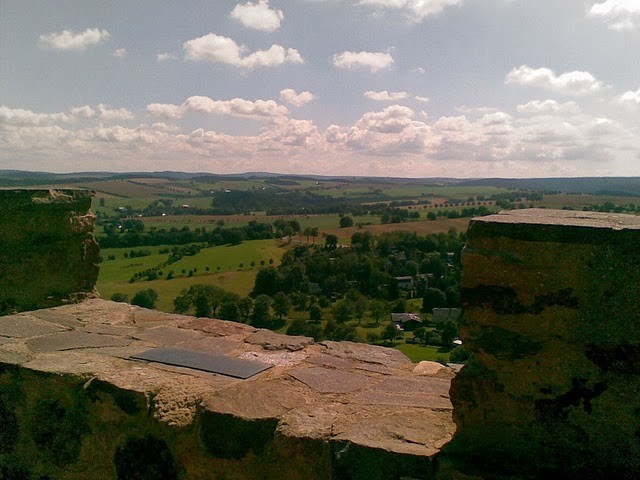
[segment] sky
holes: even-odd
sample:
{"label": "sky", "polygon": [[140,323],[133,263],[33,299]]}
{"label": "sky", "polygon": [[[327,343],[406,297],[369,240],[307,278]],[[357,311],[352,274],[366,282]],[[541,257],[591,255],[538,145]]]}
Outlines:
{"label": "sky", "polygon": [[397,177],[521,177],[640,176],[640,0],[257,0],[253,1],[149,0],[1,0],[0,5],[0,169],[58,172],[103,171],[172,171],[226,173],[256,172]]}

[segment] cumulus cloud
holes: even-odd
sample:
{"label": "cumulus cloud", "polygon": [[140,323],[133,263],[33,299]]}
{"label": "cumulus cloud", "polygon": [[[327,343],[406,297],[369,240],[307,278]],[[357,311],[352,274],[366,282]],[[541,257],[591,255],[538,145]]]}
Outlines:
{"label": "cumulus cloud", "polygon": [[161,52],[163,53],[158,53],[156,56],[157,61],[160,63],[169,62],[167,61],[176,60],[178,57],[176,55],[166,52]]}
{"label": "cumulus cloud", "polygon": [[118,58],[122,58],[126,57],[127,53],[127,52],[126,48],[117,48],[112,54],[112,56]]}
{"label": "cumulus cloud", "polygon": [[512,69],[507,75],[505,79],[505,84],[516,84],[546,89],[567,95],[574,95],[578,96],[583,95],[593,94],[601,91],[604,87],[603,83],[588,72],[580,71],[570,71],[557,76],[550,68],[541,68],[535,69],[526,65]]}
{"label": "cumulus cloud", "polygon": [[618,31],[629,30],[640,28],[640,3],[636,0],[606,0],[603,2],[595,3],[589,10],[589,16],[602,19],[607,24],[610,29]]}
{"label": "cumulus cloud", "polygon": [[304,63],[298,50],[290,48],[286,49],[280,45],[274,44],[267,50],[261,50],[245,55],[247,48],[238,44],[230,38],[211,33],[201,37],[190,40],[183,44],[186,59],[194,61],[205,61],[215,63],[222,63],[249,70],[260,67],[273,67],[288,63]]}
{"label": "cumulus cloud", "polygon": [[270,33],[275,31],[279,28],[285,14],[280,10],[274,10],[270,9],[268,0],[260,0],[256,3],[248,2],[245,4],[237,4],[230,14],[230,18],[234,19],[242,23],[245,27]]}
{"label": "cumulus cloud", "polygon": [[439,14],[447,7],[461,4],[463,0],[358,0],[359,5],[366,5],[375,7],[379,9],[388,10],[393,10],[401,12],[409,21],[417,23],[422,21],[430,16],[434,16]]}
{"label": "cumulus cloud", "polygon": [[31,126],[50,124],[58,122],[67,122],[72,121],[72,117],[65,113],[37,113],[30,110],[18,108],[11,108],[1,104],[0,109],[0,125]]}
{"label": "cumulus cloud", "polygon": [[300,107],[310,102],[316,98],[312,93],[308,91],[304,91],[299,93],[292,89],[283,89],[280,93],[280,98],[284,101],[288,103],[297,107]]}
{"label": "cumulus cloud", "polygon": [[333,55],[333,63],[335,67],[348,70],[355,69],[368,69],[373,73],[382,70],[389,69],[393,65],[394,60],[391,54],[387,52],[369,52],[365,51],[357,52],[346,51]]}
{"label": "cumulus cloud", "polygon": [[125,120],[129,120],[135,118],[131,111],[125,108],[111,109],[107,105],[103,104],[99,104],[97,107],[97,111],[100,118],[108,121]]}
{"label": "cumulus cloud", "polygon": [[261,119],[269,119],[286,116],[289,113],[287,107],[278,104],[272,100],[260,100],[252,101],[239,98],[235,98],[230,100],[214,100],[208,97],[202,96],[191,96],[182,105],[156,103],[147,105],[146,109],[150,114],[175,119],[180,118],[189,111],[248,118]]}
{"label": "cumulus cloud", "polygon": [[575,102],[571,101],[560,103],[554,100],[549,99],[544,101],[536,100],[529,101],[525,104],[521,104],[517,106],[517,111],[521,113],[535,114],[558,113],[577,113],[581,110]]}
{"label": "cumulus cloud", "polygon": [[430,101],[430,99],[429,97],[421,96],[415,96],[414,99],[420,102],[426,103]]}
{"label": "cumulus cloud", "polygon": [[380,92],[372,91],[367,91],[363,94],[366,98],[377,101],[395,101],[407,98],[409,95],[408,93],[403,91],[393,92],[389,92],[385,90]]}
{"label": "cumulus cloud", "polygon": [[70,112],[74,117],[79,118],[83,118],[87,119],[92,118],[96,115],[96,111],[89,106],[84,106],[71,108]]}
{"label": "cumulus cloud", "polygon": [[640,88],[635,91],[628,91],[624,93],[617,98],[617,102],[625,106],[632,107],[640,107]]}
{"label": "cumulus cloud", "polygon": [[79,34],[69,30],[64,30],[60,32],[39,35],[39,44],[41,48],[59,51],[76,51],[80,52],[84,51],[89,47],[97,45],[109,39],[111,34],[106,30],[95,28],[88,28]]}

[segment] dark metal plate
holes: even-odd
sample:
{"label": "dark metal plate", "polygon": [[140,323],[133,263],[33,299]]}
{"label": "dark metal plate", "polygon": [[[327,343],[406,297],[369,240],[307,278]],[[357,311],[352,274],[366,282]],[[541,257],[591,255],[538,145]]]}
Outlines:
{"label": "dark metal plate", "polygon": [[249,378],[271,367],[272,365],[254,361],[234,358],[222,355],[218,355],[172,348],[154,348],[138,354],[132,355],[130,358],[155,362],[169,365],[189,368],[229,376],[236,378],[245,379]]}

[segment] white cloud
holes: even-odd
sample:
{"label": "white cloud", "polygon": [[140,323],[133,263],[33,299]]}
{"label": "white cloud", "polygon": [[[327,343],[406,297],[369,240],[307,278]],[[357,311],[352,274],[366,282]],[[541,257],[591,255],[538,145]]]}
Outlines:
{"label": "white cloud", "polygon": [[554,113],[567,113],[571,114],[575,113],[579,113],[580,109],[578,105],[575,102],[571,101],[560,103],[554,100],[549,99],[545,101],[535,100],[530,101],[525,104],[521,104],[517,106],[517,111],[521,113],[539,114]]}
{"label": "white cloud", "polygon": [[125,120],[129,120],[134,118],[132,112],[125,108],[114,109],[110,109],[107,105],[103,104],[99,104],[97,107],[98,114],[100,118],[108,121]]}
{"label": "white cloud", "polygon": [[230,100],[214,100],[208,97],[202,96],[191,96],[181,105],[155,103],[147,105],[147,111],[151,114],[175,119],[180,118],[188,111],[248,118],[261,119],[269,119],[286,116],[289,113],[287,107],[278,104],[272,100],[261,100],[251,101],[239,98],[235,98]]}
{"label": "white cloud", "polygon": [[589,11],[589,16],[600,18],[607,24],[610,29],[618,31],[629,30],[640,28],[640,2],[637,0],[606,0],[606,1],[594,4]]}
{"label": "white cloud", "polygon": [[512,83],[522,85],[548,89],[560,93],[567,95],[584,95],[593,94],[598,92],[605,88],[602,82],[596,79],[593,75],[588,72],[580,71],[573,71],[564,73],[558,76],[550,68],[541,68],[535,69],[526,65],[512,69],[506,76],[505,83],[510,84]]}
{"label": "white cloud", "polygon": [[30,110],[15,108],[11,108],[1,105],[0,108],[0,125],[31,126],[50,124],[58,122],[67,122],[72,121],[73,118],[65,113],[52,113],[48,114],[44,113],[37,113]]}
{"label": "white cloud", "polygon": [[426,103],[430,101],[430,99],[429,97],[421,96],[415,96],[414,99],[420,102]]}
{"label": "white cloud", "polygon": [[300,107],[310,102],[316,98],[312,93],[308,91],[304,91],[299,93],[292,89],[283,89],[280,93],[280,98],[284,101],[297,107]]}
{"label": "white cloud", "polygon": [[270,33],[275,31],[279,28],[284,16],[282,10],[274,10],[270,9],[268,0],[258,0],[258,3],[247,2],[245,5],[237,4],[230,14],[230,18],[240,21],[245,27]]}
{"label": "white cloud", "polygon": [[117,48],[112,54],[112,56],[118,58],[122,58],[126,57],[127,53],[127,52],[126,48]]}
{"label": "white cloud", "polygon": [[385,90],[380,92],[372,91],[367,91],[363,94],[366,98],[377,101],[395,101],[407,98],[409,94],[403,91],[393,92],[389,92]]}
{"label": "white cloud", "polygon": [[368,69],[374,73],[381,70],[389,69],[393,65],[394,60],[391,54],[386,52],[369,52],[365,51],[357,52],[346,51],[333,55],[333,64],[338,68],[350,70],[360,68]]}
{"label": "white cloud", "polygon": [[87,28],[84,32],[78,33],[68,30],[57,33],[43,34],[39,36],[39,44],[41,48],[63,51],[85,51],[88,47],[97,45],[105,41],[111,37],[107,30],[95,28]]}
{"label": "white cloud", "polygon": [[632,107],[640,107],[640,88],[635,91],[628,91],[624,93],[617,98],[617,102],[625,106]]}
{"label": "white cloud", "polygon": [[418,23],[424,20],[428,17],[440,14],[446,7],[461,4],[463,0],[358,0],[359,5],[370,5],[382,9],[401,11],[409,21]]}
{"label": "white cloud", "polygon": [[72,108],[70,111],[73,116],[77,118],[84,118],[86,119],[93,118],[96,114],[95,110],[89,106],[85,106],[77,107]]}
{"label": "white cloud", "polygon": [[426,69],[422,67],[418,67],[413,70],[414,73],[419,73],[417,74],[424,75],[426,73]]}
{"label": "white cloud", "polygon": [[183,44],[186,59],[194,61],[205,61],[215,63],[222,63],[249,70],[259,67],[270,67],[277,66],[287,63],[303,63],[303,59],[297,50],[290,48],[286,49],[280,45],[274,44],[267,50],[261,50],[242,56],[247,51],[246,47],[237,44],[233,39],[211,33],[201,37],[190,40]]}
{"label": "white cloud", "polygon": [[167,62],[171,60],[174,60],[178,58],[176,55],[170,53],[164,52],[160,53],[159,52],[156,56],[158,62],[161,63]]}

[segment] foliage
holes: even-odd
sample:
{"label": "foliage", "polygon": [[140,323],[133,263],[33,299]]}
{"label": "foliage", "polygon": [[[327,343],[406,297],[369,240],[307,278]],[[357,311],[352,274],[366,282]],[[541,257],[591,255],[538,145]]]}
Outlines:
{"label": "foliage", "polygon": [[345,228],[352,227],[354,222],[353,221],[352,217],[348,216],[344,216],[340,218],[339,224],[340,228]]}
{"label": "foliage", "polygon": [[291,307],[291,303],[287,295],[282,292],[278,292],[273,299],[272,307],[274,311],[274,313],[278,316],[280,320],[289,313]]}
{"label": "foliage", "polygon": [[435,288],[427,288],[423,298],[423,304],[422,308],[424,312],[431,312],[435,308],[441,308],[447,306],[447,299],[445,293],[439,289]]}
{"label": "foliage", "polygon": [[151,309],[155,308],[156,303],[158,295],[155,289],[150,288],[141,290],[136,293],[131,300],[131,304]]}
{"label": "foliage", "polygon": [[112,294],[110,298],[111,301],[124,303],[128,302],[128,295],[125,294],[120,292],[115,292],[117,293]]}

